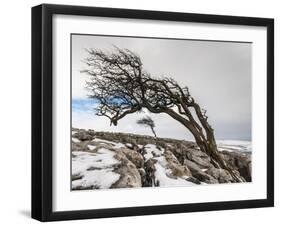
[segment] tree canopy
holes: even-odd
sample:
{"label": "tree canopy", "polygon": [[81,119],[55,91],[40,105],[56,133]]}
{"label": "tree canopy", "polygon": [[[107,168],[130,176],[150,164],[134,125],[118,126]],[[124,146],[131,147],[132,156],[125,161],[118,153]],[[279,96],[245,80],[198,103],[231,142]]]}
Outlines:
{"label": "tree canopy", "polygon": [[155,128],[155,124],[151,117],[149,116],[147,116],[142,118],[138,120],[137,119],[137,124],[142,125],[147,127],[151,127],[150,128],[155,137],[157,137],[156,133],[154,129]]}
{"label": "tree canopy", "polygon": [[167,114],[187,128],[193,135],[199,148],[210,156],[215,166],[229,170],[231,175],[238,180],[236,175],[228,168],[224,161],[218,153],[213,129],[208,122],[208,118],[206,114],[206,110],[202,109],[191,95],[187,86],[181,86],[179,83],[169,76],[158,78],[152,75],[144,69],[140,56],[128,49],[122,49],[115,47],[114,51],[110,52],[94,49],[87,49],[88,56],[84,61],[87,67],[83,72],[90,75],[90,80],[86,83],[89,90],[89,97],[98,100],[99,103],[96,109],[96,115],[107,117],[112,125],[117,125],[118,121],[127,115],[140,111],[144,108],[153,113],[163,113]]}

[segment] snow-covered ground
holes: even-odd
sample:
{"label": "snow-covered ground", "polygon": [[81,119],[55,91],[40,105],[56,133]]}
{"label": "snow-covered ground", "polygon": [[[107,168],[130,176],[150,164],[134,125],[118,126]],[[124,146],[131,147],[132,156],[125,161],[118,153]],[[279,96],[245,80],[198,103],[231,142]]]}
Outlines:
{"label": "snow-covered ground", "polygon": [[[94,139],[84,143],[89,147],[88,151],[81,151],[78,149],[72,152],[72,189],[108,189],[122,177],[122,175],[118,174],[116,170],[120,166],[121,162],[115,158],[117,153],[133,145],[128,143],[124,144],[119,142],[115,142],[98,138],[92,138]],[[160,187],[179,186],[194,186],[198,185],[187,180],[190,176],[174,176],[165,155],[166,154],[164,149],[153,144],[147,144],[145,145],[138,145],[139,149],[143,149],[143,157],[144,163],[152,159],[155,168],[154,177],[156,182]],[[238,152],[251,152],[252,150],[251,142],[247,141],[227,140],[219,140],[217,143],[219,151],[225,150],[231,152],[235,151]],[[72,141],[76,145],[83,142],[73,136]],[[208,169],[207,168],[200,169],[204,172]],[[75,135],[75,132],[71,133]]]}
{"label": "snow-covered ground", "polygon": [[252,152],[252,145],[251,141],[232,140],[219,140],[218,139],[217,144],[219,151],[224,151],[222,150],[231,151],[229,152],[233,151],[248,152]]}
{"label": "snow-covered ground", "polygon": [[[115,152],[104,148],[100,148],[97,152],[91,153],[93,152],[75,151],[72,152],[72,177],[76,179],[72,179],[72,188],[75,189],[97,188],[100,189],[109,188],[120,178],[119,174],[114,172],[114,167],[118,166],[120,163],[118,160],[114,158]],[[144,156],[144,160],[147,161],[150,159],[154,159],[156,161],[155,166],[155,179],[161,187],[174,186],[195,186],[195,184],[186,180],[189,177],[176,178],[171,176],[171,171],[168,166],[167,162],[164,156],[164,149],[160,149],[153,144],[148,144],[144,146],[145,152]],[[123,144],[96,138],[92,141],[101,144],[107,144],[116,151],[120,150],[126,146]],[[98,147],[92,144],[88,146],[91,151]],[[73,137],[73,142],[77,143],[79,140]],[[141,144],[139,147],[143,147]]]}
{"label": "snow-covered ground", "polygon": [[164,149],[159,149],[153,144],[148,144],[144,146],[145,150],[145,154],[144,155],[145,161],[150,160],[148,159],[153,158],[157,156],[159,157],[159,156],[163,155],[164,151]]}
{"label": "snow-covered ground", "polygon": [[149,144],[144,146],[146,153],[144,156],[145,160],[146,161],[147,161],[152,158],[153,159],[157,161],[155,164],[155,168],[156,170],[154,176],[155,174],[155,180],[159,182],[159,186],[163,187],[174,186],[194,186],[197,185],[193,183],[186,180],[189,177],[182,178],[178,177],[176,178],[172,178],[171,175],[171,169],[169,169],[167,162],[164,156],[163,157],[164,151],[164,149],[160,149],[156,147],[157,146],[153,144]]}
{"label": "snow-covered ground", "polygon": [[167,162],[164,156],[160,156],[155,158],[157,161],[155,165],[156,170],[155,175],[156,180],[159,182],[159,186],[162,187],[184,186],[195,186],[197,185],[193,183],[186,180],[189,177],[182,177],[172,178],[171,175],[171,170],[168,168],[167,163]]}
{"label": "snow-covered ground", "polygon": [[118,149],[124,147],[125,147],[125,145],[121,143],[118,143],[102,139],[96,138],[92,141],[97,142],[102,144],[102,143],[111,145],[113,147],[111,148]]}
{"label": "snow-covered ground", "polygon": [[114,166],[120,163],[113,157],[115,153],[104,148],[100,148],[97,153],[95,153],[76,151],[72,152],[73,157],[72,158],[72,176],[80,177],[82,179],[72,180],[72,189],[81,188],[85,188],[89,187],[98,188],[108,188],[119,179],[120,175],[114,172]]}

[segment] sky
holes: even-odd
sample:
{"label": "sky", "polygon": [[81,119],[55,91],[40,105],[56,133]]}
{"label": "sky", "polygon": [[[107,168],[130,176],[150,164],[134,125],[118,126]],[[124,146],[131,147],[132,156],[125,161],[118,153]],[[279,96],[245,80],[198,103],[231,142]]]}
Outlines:
{"label": "sky", "polygon": [[115,46],[122,48],[126,48],[138,54],[142,61],[144,69],[149,72],[152,76],[157,77],[165,76],[174,78],[181,86],[188,86],[191,94],[201,107],[207,110],[208,120],[210,124],[214,129],[216,139],[223,140],[251,140],[251,99],[252,93],[251,86],[252,70],[252,43],[223,42],[192,40],[158,39],[145,38],[102,36],[89,35],[72,35],[72,126],[78,128],[93,129],[97,131],[104,131],[121,132],[152,135],[149,129],[136,124],[136,121],[145,115],[149,115],[155,122],[156,126],[155,129],[158,137],[166,137],[178,139],[193,140],[192,136],[185,127],[165,114],[153,114],[144,109],[143,112],[129,115],[119,121],[117,126],[111,126],[108,118],[94,115],[94,109],[98,102],[87,98],[88,91],[85,88],[85,82],[90,78],[85,74],[79,72],[87,66],[82,62],[87,56],[86,48],[94,48],[106,51],[112,51]]}

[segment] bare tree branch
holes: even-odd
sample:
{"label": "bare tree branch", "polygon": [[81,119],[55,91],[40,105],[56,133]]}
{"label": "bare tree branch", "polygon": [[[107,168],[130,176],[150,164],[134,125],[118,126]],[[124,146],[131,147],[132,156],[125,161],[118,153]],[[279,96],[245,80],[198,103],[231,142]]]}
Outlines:
{"label": "bare tree branch", "polygon": [[89,75],[90,79],[87,83],[87,87],[90,93],[89,97],[98,101],[99,105],[95,110],[97,115],[109,118],[111,124],[117,125],[118,121],[130,114],[140,111],[144,108],[148,109],[151,113],[165,113],[186,127],[193,135],[199,148],[210,156],[213,161],[220,167],[229,171],[235,181],[240,181],[239,179],[226,164],[218,152],[213,129],[209,124],[207,120],[206,110],[202,109],[191,95],[188,88],[180,86],[177,81],[169,77],[159,78],[153,77],[143,69],[143,65],[139,56],[133,52],[127,49],[120,49],[114,46],[114,52],[109,52],[93,49],[87,49],[88,56],[84,61],[88,69],[81,71]]}

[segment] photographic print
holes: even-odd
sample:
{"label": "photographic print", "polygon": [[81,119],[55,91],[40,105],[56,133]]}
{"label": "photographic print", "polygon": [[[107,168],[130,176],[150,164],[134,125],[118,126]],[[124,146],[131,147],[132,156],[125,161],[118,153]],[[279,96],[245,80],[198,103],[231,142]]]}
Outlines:
{"label": "photographic print", "polygon": [[193,186],[234,183],[244,183],[251,182],[251,161],[252,157],[251,138],[251,80],[252,42],[239,42],[208,40],[171,39],[163,38],[107,36],[86,34],[71,34],[71,51],[72,101],[71,190],[88,190],[122,188]]}
{"label": "photographic print", "polygon": [[31,210],[32,218],[42,221],[49,221],[162,214],[267,207],[274,207],[274,19],[249,17],[125,9],[43,4],[32,7],[32,201]]}

